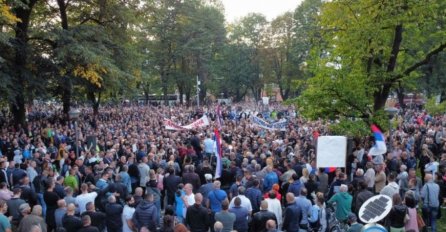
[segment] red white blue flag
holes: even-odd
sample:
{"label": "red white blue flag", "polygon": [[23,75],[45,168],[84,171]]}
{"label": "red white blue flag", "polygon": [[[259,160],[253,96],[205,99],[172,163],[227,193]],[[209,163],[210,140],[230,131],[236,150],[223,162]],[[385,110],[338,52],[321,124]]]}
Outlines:
{"label": "red white blue flag", "polygon": [[385,154],[387,152],[387,148],[385,143],[385,139],[383,134],[379,128],[374,124],[372,124],[371,127],[371,129],[374,135],[375,141],[375,145],[370,149],[369,154],[369,155],[374,156]]}
{"label": "red white blue flag", "polygon": [[222,156],[221,139],[220,134],[218,129],[216,127],[214,130],[214,153],[216,157],[216,164],[215,177],[216,179],[221,177],[222,169]]}

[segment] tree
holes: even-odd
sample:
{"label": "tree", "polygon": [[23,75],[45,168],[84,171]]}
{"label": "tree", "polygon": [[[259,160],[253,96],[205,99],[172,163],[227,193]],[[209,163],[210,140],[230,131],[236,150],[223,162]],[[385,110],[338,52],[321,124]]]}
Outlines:
{"label": "tree", "polygon": [[359,119],[369,123],[384,115],[382,111],[389,95],[393,89],[410,77],[418,76],[418,69],[429,62],[433,56],[443,51],[446,46],[445,34],[446,28],[444,29],[446,2],[438,0],[427,1],[403,0],[380,2],[368,0],[357,1],[347,0],[337,0],[323,3],[319,20],[321,39],[313,48],[311,59],[309,63],[311,72],[315,75],[308,82],[308,88],[300,99],[301,108],[304,114],[313,118],[318,117],[328,118],[347,117]]}

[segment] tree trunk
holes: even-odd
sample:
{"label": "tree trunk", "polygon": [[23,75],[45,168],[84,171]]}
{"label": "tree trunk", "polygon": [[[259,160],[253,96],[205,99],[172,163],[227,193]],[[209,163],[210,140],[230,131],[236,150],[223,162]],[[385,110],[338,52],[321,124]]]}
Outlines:
{"label": "tree trunk", "polygon": [[13,81],[14,85],[17,89],[15,93],[14,102],[10,102],[10,108],[14,118],[14,122],[16,126],[22,125],[23,126],[26,122],[25,94],[26,89],[24,85],[25,81],[25,72],[27,64],[28,52],[27,44],[28,40],[28,32],[30,20],[31,13],[34,6],[37,2],[37,0],[31,0],[27,1],[22,1],[21,4],[25,4],[27,6],[20,6],[14,10],[16,17],[20,20],[16,23],[15,34],[15,56],[14,65],[17,71],[15,74],[15,77]]}
{"label": "tree trunk", "polygon": [[403,110],[407,107],[406,106],[404,102],[404,89],[401,85],[400,83],[399,86],[396,90],[398,101],[400,106]]}
{"label": "tree trunk", "polygon": [[60,87],[63,89],[62,91],[62,95],[63,113],[67,120],[69,120],[69,116],[68,113],[70,110],[71,103],[72,89],[72,82],[70,77],[66,77],[62,78],[67,80],[62,82]]}

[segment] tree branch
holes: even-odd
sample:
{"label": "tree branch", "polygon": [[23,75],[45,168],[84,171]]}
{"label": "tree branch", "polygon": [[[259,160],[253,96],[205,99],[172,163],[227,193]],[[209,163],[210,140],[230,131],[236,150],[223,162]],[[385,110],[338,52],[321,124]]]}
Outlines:
{"label": "tree branch", "polygon": [[29,36],[28,41],[36,40],[43,41],[49,44],[53,49],[57,47],[57,42],[50,40],[51,39],[35,36],[37,37],[30,37]]}
{"label": "tree branch", "polygon": [[394,79],[395,81],[402,78],[403,77],[408,75],[412,72],[414,71],[421,66],[429,63],[429,62],[434,55],[436,55],[441,52],[446,48],[446,42],[442,44],[435,49],[426,54],[425,58],[409,67],[401,74],[397,75]]}

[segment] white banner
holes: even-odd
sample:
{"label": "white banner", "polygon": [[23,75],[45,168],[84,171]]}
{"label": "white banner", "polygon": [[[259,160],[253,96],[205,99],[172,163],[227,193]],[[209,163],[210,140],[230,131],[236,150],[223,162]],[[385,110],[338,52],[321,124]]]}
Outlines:
{"label": "white banner", "polygon": [[164,124],[166,129],[169,130],[188,130],[195,129],[207,126],[209,125],[209,121],[206,115],[203,115],[201,118],[194,122],[190,124],[185,126],[181,126],[169,119],[164,119],[163,125]]}
{"label": "white banner", "polygon": [[317,168],[336,167],[346,167],[347,140],[347,137],[341,136],[320,136],[317,140],[317,153],[316,157],[317,161]]}

